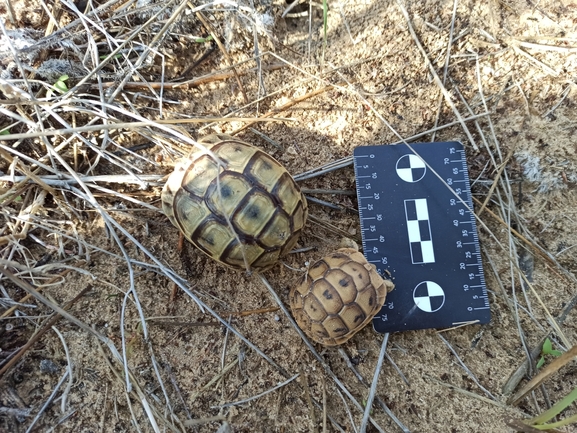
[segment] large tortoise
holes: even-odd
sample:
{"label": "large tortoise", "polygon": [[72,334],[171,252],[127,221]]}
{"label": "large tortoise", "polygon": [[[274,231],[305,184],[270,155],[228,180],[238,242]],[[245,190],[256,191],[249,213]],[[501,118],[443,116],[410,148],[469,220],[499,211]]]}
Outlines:
{"label": "large tortoise", "polygon": [[197,141],[213,154],[202,151],[194,151],[185,159],[179,162],[170,176],[162,192],[162,207],[172,224],[181,230],[187,240],[209,256],[230,267],[250,271],[262,271],[271,267],[295,246],[307,218],[307,202],[299,187],[285,168],[267,153],[237,138],[222,134],[211,134]]}

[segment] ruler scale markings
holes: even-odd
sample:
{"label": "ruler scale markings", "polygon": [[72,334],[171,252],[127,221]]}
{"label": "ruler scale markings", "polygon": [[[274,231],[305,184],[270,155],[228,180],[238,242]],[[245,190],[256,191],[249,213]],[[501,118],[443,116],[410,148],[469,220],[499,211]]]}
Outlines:
{"label": "ruler scale markings", "polygon": [[[355,150],[354,161],[363,249],[368,261],[376,266],[379,273],[391,272],[397,288],[388,295],[383,308],[372,323],[378,332],[392,332],[401,330],[448,327],[456,323],[487,323],[490,319],[489,301],[483,271],[475,217],[470,211],[472,204],[465,153],[460,142],[412,144],[415,153],[405,145],[359,147]],[[361,197],[361,190],[366,194],[369,188],[373,194]],[[466,230],[461,228],[463,224],[470,224]],[[471,272],[467,270],[476,266],[478,270]],[[462,199],[457,200],[454,193]],[[441,177],[434,176],[433,171]]]}

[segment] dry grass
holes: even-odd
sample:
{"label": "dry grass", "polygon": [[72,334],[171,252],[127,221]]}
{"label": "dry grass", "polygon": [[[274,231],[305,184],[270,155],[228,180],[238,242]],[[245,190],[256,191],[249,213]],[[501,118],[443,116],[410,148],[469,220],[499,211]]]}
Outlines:
{"label": "dry grass", "polygon": [[[63,1],[7,0],[0,8],[0,287],[0,430],[11,431],[355,431],[532,431],[528,423],[574,389],[576,269],[571,250],[577,243],[576,199],[577,153],[571,140],[577,124],[574,113],[577,66],[577,6],[567,2],[379,2],[333,2],[275,1],[156,2],[111,0],[103,4]],[[418,331],[381,337],[367,330],[340,349],[321,351],[307,340],[286,309],[286,286],[315,254],[331,250],[341,235],[358,236],[352,191],[351,151],[357,145],[457,139],[466,144],[494,319],[490,326],[438,332]],[[159,211],[159,190],[175,161],[199,145],[194,138],[212,131],[238,134],[264,147],[292,171],[313,199],[323,190],[332,208],[311,205],[312,220],[301,242],[303,248],[272,273],[249,277],[220,268],[190,249],[176,253],[176,233]],[[540,372],[534,366],[546,336],[565,354]]]}

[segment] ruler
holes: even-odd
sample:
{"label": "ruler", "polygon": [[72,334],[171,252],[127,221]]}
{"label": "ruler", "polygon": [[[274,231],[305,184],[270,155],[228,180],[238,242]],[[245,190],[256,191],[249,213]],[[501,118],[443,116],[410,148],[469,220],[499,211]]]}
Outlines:
{"label": "ruler", "polygon": [[471,195],[465,151],[460,142],[410,144],[413,151],[406,145],[384,145],[357,147],[354,152],[354,163],[364,254],[368,261],[374,264],[381,275],[391,275],[396,288],[387,295],[385,305],[373,320],[374,329],[380,333],[431,328],[443,328],[472,323],[489,323],[490,310]]}

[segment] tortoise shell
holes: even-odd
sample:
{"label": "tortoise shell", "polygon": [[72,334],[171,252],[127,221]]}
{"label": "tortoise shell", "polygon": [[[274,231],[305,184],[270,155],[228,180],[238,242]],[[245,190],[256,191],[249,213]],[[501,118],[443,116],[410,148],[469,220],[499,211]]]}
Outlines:
{"label": "tortoise shell", "polygon": [[307,218],[307,202],[298,185],[282,165],[263,151],[239,139],[223,134],[212,134],[197,141],[213,153],[195,151],[177,165],[168,179],[161,196],[163,210],[170,220],[192,244],[212,258],[233,268],[254,271],[264,270],[272,266],[295,246]]}
{"label": "tortoise shell", "polygon": [[342,248],[318,261],[311,266],[306,274],[290,292],[289,299],[290,305],[297,324],[312,340],[327,346],[332,346],[344,343],[371,321],[384,304],[387,292],[394,287],[393,283],[382,278],[377,272],[375,266],[367,262],[363,254],[352,248]]}

